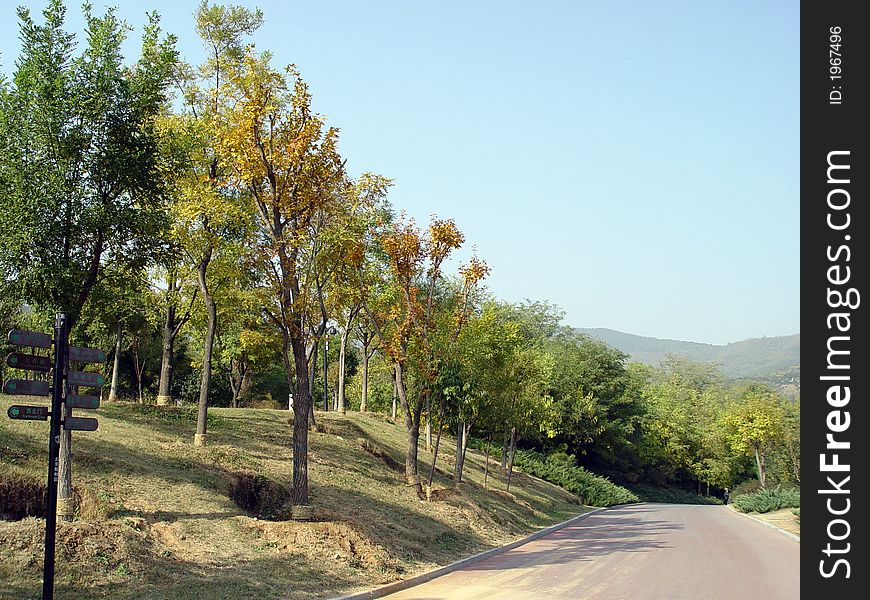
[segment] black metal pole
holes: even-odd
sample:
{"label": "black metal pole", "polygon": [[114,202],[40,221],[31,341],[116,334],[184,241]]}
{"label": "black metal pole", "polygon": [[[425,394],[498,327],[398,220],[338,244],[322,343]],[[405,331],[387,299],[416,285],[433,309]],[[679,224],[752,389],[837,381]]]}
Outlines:
{"label": "black metal pole", "polygon": [[42,600],[53,600],[54,583],[56,526],[58,475],[62,410],[61,406],[66,354],[68,345],[67,316],[63,313],[57,313],[54,336],[54,367],[52,383],[52,395],[50,425],[47,489],[47,499],[43,591]]}

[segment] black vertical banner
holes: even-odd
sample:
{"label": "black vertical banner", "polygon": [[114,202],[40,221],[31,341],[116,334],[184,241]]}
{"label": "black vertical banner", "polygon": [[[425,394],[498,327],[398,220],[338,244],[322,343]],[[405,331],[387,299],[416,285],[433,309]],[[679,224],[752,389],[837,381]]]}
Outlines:
{"label": "black vertical banner", "polygon": [[870,339],[867,312],[870,308],[870,290],[866,285],[870,263],[867,251],[870,223],[868,128],[870,105],[867,90],[870,66],[867,56],[870,22],[859,17],[860,2],[817,2],[801,4],[801,284],[802,382],[801,589],[804,598],[865,598],[870,585],[867,551],[870,539],[867,526],[870,438],[870,365],[865,358]]}

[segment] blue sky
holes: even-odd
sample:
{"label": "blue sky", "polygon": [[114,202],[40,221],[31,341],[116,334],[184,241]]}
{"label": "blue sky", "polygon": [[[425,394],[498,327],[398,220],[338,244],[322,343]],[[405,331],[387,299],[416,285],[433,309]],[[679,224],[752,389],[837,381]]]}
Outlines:
{"label": "blue sky", "polygon": [[[468,239],[459,259],[468,258],[472,244],[493,269],[487,286],[502,300],[545,299],[565,309],[567,323],[581,327],[607,327],[636,334],[721,344],[746,338],[799,332],[799,2],[518,2],[402,2],[398,1],[256,2],[242,0],[235,3],[264,9],[265,23],[251,41],[274,54],[276,64],[295,63],[310,86],[316,109],[342,130],[341,149],[352,175],[369,170],[395,178],[391,203],[425,224],[431,214],[454,218]],[[186,59],[197,63],[203,52],[193,30],[194,1],[105,2],[94,0],[95,13],[120,3],[119,14],[137,28],[131,38],[137,41],[145,10],[157,9]],[[4,5],[0,19],[0,62],[8,75],[19,50],[13,4]],[[81,31],[80,7],[69,3],[68,30]],[[38,14],[46,2],[21,2]]]}

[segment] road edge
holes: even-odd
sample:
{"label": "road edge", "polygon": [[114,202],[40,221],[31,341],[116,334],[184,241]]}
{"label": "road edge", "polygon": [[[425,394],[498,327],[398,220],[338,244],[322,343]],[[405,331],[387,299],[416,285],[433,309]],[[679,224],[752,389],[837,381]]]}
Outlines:
{"label": "road edge", "polygon": [[[459,569],[513,549],[527,543],[571,525],[589,516],[605,510],[627,506],[623,504],[593,509],[562,522],[537,531],[524,538],[515,541],[508,544],[479,553],[425,573],[371,590],[333,598],[332,600],[367,600],[379,598],[426,582]],[[645,503],[633,503],[633,505]]]}
{"label": "road edge", "polygon": [[777,531],[800,543],[800,536],[792,533],[767,521],[764,520],[746,513],[742,513],[731,505],[727,506],[732,512],[749,519],[776,530]]}

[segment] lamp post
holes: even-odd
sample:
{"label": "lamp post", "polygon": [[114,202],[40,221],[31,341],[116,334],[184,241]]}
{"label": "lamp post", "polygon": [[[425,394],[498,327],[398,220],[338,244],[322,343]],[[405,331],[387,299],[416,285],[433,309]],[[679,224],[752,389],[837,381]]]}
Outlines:
{"label": "lamp post", "polygon": [[[323,393],[324,411],[329,411],[328,386],[328,364],[327,360],[328,344],[328,338],[324,337],[323,350]],[[325,335],[334,335],[338,332],[334,326],[331,326],[325,330]]]}

